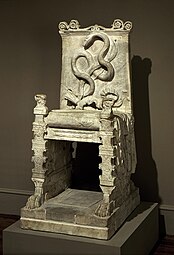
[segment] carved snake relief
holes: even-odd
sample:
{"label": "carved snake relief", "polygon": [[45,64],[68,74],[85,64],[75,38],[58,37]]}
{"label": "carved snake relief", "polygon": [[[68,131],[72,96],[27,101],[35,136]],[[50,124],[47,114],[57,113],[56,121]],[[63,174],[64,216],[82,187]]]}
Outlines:
{"label": "carved snake relief", "polygon": [[99,63],[107,72],[103,74],[104,73],[99,74],[97,78],[103,81],[110,81],[113,79],[114,75],[114,69],[111,63],[109,62],[104,59],[108,52],[110,47],[110,41],[107,35],[103,33],[92,33],[87,39],[85,43],[84,48],[87,49],[97,40],[101,40],[105,43],[104,44],[101,50],[98,55],[98,61]]}
{"label": "carved snake relief", "polygon": [[[94,72],[96,70],[101,67],[107,72],[101,72],[97,77],[97,79],[99,79],[103,81],[110,81],[113,79],[114,75],[114,69],[111,63],[109,62],[116,56],[116,52],[115,48],[111,50],[111,54],[110,59],[106,60],[105,59],[106,56],[110,48],[110,41],[107,35],[103,33],[99,32],[95,32],[95,33],[90,34],[85,41],[84,46],[85,50],[76,52],[73,56],[71,60],[71,66],[74,74],[78,79],[83,80],[89,84],[89,89],[87,93],[83,96],[89,96],[93,94],[95,89],[95,83],[91,76]],[[94,57],[87,51],[86,50],[91,47],[96,40],[100,40],[104,42],[104,44],[97,57],[97,60],[99,64],[95,65]],[[83,57],[87,60],[88,68],[84,71],[79,71],[77,64],[78,59],[80,58]]]}
{"label": "carved snake relief", "polygon": [[84,57],[87,61],[88,65],[89,68],[93,62],[93,60],[92,55],[88,52],[86,51],[82,51],[84,52],[78,52],[74,54],[72,59],[71,60],[71,66],[74,73],[76,77],[83,80],[89,84],[90,86],[89,90],[86,95],[83,96],[88,96],[93,94],[95,89],[95,85],[94,81],[91,77],[88,71],[89,70],[85,71],[82,72],[78,70],[77,65],[77,61],[80,57]]}

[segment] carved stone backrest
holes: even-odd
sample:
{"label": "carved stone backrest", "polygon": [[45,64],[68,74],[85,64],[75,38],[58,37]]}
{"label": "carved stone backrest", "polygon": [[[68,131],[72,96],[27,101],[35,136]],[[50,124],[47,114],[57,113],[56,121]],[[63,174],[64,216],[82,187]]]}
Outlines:
{"label": "carved stone backrest", "polygon": [[111,29],[96,25],[85,28],[81,28],[77,20],[71,20],[70,25],[63,21],[59,25],[59,31],[62,38],[62,66],[61,85],[60,108],[65,109],[71,108],[74,109],[103,109],[104,98],[109,97],[109,101],[113,101],[114,105],[113,109],[126,113],[131,113],[131,92],[129,66],[129,33],[132,27],[132,23],[128,21],[124,23],[118,19],[112,23]]}

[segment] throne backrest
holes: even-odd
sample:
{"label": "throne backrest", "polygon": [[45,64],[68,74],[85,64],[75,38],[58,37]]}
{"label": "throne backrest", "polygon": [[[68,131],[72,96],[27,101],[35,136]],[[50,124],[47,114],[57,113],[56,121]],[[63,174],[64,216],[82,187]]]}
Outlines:
{"label": "throne backrest", "polygon": [[103,105],[103,98],[108,97],[114,101],[113,109],[126,113],[131,113],[132,111],[131,89],[129,63],[129,33],[132,27],[132,23],[129,21],[124,22],[118,19],[112,23],[111,29],[99,25],[95,25],[85,28],[80,28],[79,22],[76,20],[72,20],[69,24],[65,22],[59,22],[59,30],[62,40],[62,66],[61,81],[60,104],[61,109],[77,108],[86,109],[102,109]]}

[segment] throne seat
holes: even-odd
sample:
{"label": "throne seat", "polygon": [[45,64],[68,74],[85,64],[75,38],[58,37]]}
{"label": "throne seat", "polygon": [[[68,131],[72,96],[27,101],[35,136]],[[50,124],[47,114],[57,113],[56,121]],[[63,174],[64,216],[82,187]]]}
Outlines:
{"label": "throne seat", "polygon": [[64,109],[60,110],[56,109],[49,112],[48,116],[46,117],[45,121],[47,125],[47,131],[45,135],[45,139],[60,140],[64,141],[81,142],[97,143],[101,143],[100,136],[99,137],[100,117],[101,112],[100,110],[96,111],[92,110],[85,111],[85,116],[83,110],[78,110]]}
{"label": "throne seat", "polygon": [[96,111],[92,110],[86,110],[84,116],[84,112],[83,110],[69,109],[55,109],[57,110],[52,110],[48,115],[46,119],[46,124],[47,122],[48,127],[65,128],[72,129],[93,130],[99,131],[100,119],[101,110]]}
{"label": "throne seat", "polygon": [[48,116],[46,117],[45,121],[47,125],[47,131],[45,137],[45,139],[59,140],[67,141],[97,143],[101,143],[101,140],[99,134],[100,120],[100,116],[101,112],[99,109],[98,111],[90,110],[85,111],[85,116],[83,110],[61,109],[62,110],[57,109],[49,112]]}

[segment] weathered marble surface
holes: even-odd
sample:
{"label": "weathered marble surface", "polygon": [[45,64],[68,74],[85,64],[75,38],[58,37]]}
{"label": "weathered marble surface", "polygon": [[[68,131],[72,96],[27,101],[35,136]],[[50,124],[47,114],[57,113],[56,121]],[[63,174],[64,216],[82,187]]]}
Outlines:
{"label": "weathered marble surface", "polygon": [[[96,25],[81,29],[78,21],[72,20],[69,24],[61,21],[59,28],[62,39],[62,63],[60,108],[49,112],[46,106],[46,96],[41,94],[34,96],[37,104],[34,110],[35,120],[33,124],[33,132],[32,149],[34,153],[32,158],[34,165],[32,172],[32,180],[35,185],[35,192],[28,200],[26,205],[21,211],[21,227],[26,228],[86,236],[102,239],[109,239],[140,202],[138,190],[131,180],[131,174],[135,171],[136,163],[136,154],[134,134],[134,120],[133,116],[129,67],[129,33],[132,27],[131,22],[124,22],[118,19],[113,22],[111,29]],[[99,147],[99,155],[101,159],[99,166],[101,172],[99,179],[101,192],[75,190],[71,190],[71,182],[73,167],[73,159],[74,151],[73,142],[97,143]],[[88,204],[90,196],[93,200],[93,204]],[[85,208],[81,205],[85,201]]]}

